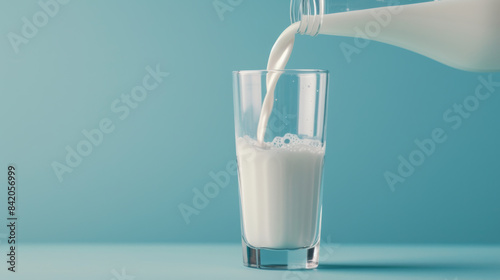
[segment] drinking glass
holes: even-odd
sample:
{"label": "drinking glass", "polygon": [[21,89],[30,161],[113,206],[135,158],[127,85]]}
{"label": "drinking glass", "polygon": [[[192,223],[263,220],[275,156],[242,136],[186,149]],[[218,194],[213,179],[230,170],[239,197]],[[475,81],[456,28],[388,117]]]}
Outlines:
{"label": "drinking glass", "polygon": [[[327,100],[329,74],[326,70],[269,70],[233,71],[235,129],[238,170],[242,241],[244,265],[257,268],[292,269],[310,269],[318,266],[321,221],[323,168],[326,138]],[[270,113],[263,138],[258,138],[258,125],[267,89],[266,82],[278,78],[272,99]]]}

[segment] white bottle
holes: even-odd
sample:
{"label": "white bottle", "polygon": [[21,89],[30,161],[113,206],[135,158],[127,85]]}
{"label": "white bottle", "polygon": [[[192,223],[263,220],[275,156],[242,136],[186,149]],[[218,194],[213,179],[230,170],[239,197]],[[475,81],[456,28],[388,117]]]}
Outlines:
{"label": "white bottle", "polygon": [[[314,36],[318,34],[359,37],[395,45],[418,53],[455,68],[470,71],[487,72],[500,71],[500,0],[445,0],[358,10],[342,12],[335,12],[339,3],[361,3],[402,4],[422,1],[401,0],[397,1],[372,1],[306,0],[291,0],[291,17],[292,23],[299,22],[297,33]],[[340,8],[350,9],[347,4]]]}

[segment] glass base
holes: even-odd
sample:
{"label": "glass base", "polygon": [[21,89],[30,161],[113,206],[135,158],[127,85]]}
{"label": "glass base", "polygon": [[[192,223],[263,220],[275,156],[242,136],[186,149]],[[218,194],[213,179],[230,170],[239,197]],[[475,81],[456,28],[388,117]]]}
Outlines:
{"label": "glass base", "polygon": [[293,249],[288,250],[284,249],[275,250],[271,249],[262,249],[254,248],[248,245],[242,240],[243,254],[243,262],[245,266],[263,269],[313,269],[317,267],[319,259],[319,242],[314,246],[309,248]]}

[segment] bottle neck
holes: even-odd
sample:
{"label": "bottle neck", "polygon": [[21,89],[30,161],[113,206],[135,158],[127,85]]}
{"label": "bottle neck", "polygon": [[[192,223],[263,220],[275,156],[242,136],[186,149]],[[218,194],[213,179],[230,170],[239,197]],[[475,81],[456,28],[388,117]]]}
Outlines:
{"label": "bottle neck", "polygon": [[292,24],[296,22],[300,22],[297,33],[304,35],[303,34],[314,36],[318,34],[321,26],[325,9],[325,0],[291,0],[290,5],[290,19]]}
{"label": "bottle neck", "polygon": [[345,12],[375,8],[413,4],[425,2],[439,1],[441,0],[290,0],[290,19],[292,24],[298,22],[300,22],[297,33],[314,36],[319,33],[323,20],[323,15],[334,13]]}

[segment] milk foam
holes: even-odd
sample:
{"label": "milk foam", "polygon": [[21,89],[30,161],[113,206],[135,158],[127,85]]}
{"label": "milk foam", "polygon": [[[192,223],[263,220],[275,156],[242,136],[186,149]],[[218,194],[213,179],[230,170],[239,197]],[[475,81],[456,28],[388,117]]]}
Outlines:
{"label": "milk foam", "polygon": [[311,139],[302,139],[294,134],[288,133],[281,137],[275,137],[272,142],[265,142],[262,144],[260,144],[255,140],[247,136],[241,137],[236,140],[237,144],[246,145],[253,147],[257,149],[265,150],[280,149],[290,151],[308,151],[312,153],[324,153],[325,148],[320,141]]}

